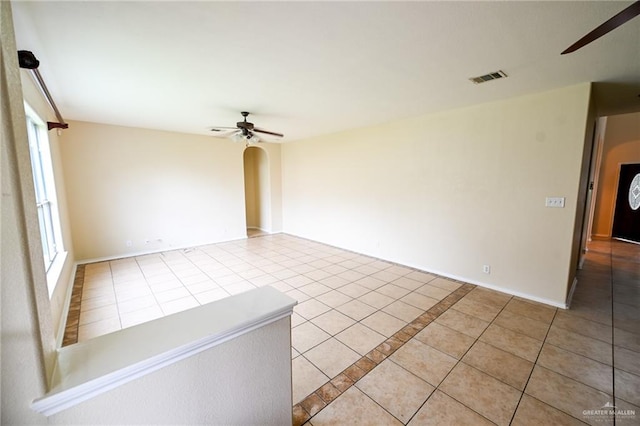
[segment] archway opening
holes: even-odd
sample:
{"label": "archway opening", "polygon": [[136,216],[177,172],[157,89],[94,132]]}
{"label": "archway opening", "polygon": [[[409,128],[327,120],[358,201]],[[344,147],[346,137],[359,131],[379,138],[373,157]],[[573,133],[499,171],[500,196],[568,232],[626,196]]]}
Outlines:
{"label": "archway opening", "polygon": [[269,182],[269,166],[267,153],[262,149],[258,147],[247,147],[244,152],[244,170],[245,192],[246,227],[248,236],[253,236],[262,233],[269,233],[271,230],[271,212]]}

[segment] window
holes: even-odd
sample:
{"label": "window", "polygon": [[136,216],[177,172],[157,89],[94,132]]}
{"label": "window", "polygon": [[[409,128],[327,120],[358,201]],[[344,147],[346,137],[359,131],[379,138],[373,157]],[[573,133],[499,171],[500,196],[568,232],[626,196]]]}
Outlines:
{"label": "window", "polygon": [[46,272],[51,269],[57,254],[63,251],[59,216],[58,212],[54,178],[47,132],[45,124],[35,113],[32,109],[25,105],[27,120],[27,129],[28,135],[37,209]]}

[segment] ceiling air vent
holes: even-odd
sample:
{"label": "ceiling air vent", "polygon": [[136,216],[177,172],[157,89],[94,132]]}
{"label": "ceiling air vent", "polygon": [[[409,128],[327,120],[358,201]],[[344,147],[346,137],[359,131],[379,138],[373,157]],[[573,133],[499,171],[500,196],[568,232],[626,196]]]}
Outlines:
{"label": "ceiling air vent", "polygon": [[476,77],[470,78],[470,79],[473,83],[478,84],[497,79],[506,78],[507,74],[500,70],[495,72],[494,72],[484,75]]}

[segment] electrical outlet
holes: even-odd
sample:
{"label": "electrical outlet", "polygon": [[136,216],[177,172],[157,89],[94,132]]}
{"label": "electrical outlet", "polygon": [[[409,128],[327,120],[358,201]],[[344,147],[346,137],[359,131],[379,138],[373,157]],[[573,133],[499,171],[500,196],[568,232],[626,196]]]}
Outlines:
{"label": "electrical outlet", "polygon": [[564,208],[565,204],[565,197],[546,197],[545,202],[545,207],[560,208]]}
{"label": "electrical outlet", "polygon": [[490,265],[483,265],[483,273],[488,274],[490,274],[491,269]]}

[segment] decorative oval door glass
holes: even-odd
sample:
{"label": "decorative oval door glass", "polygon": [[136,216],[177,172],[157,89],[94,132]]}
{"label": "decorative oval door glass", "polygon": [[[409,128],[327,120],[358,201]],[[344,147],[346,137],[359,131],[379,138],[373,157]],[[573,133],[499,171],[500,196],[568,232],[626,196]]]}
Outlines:
{"label": "decorative oval door glass", "polygon": [[632,210],[637,210],[640,206],[640,173],[633,178],[630,186],[628,198],[629,198],[629,203]]}

